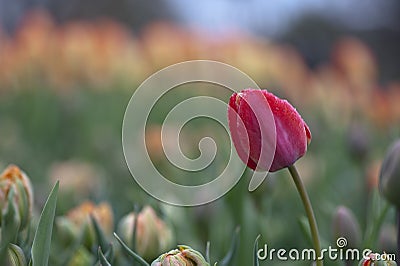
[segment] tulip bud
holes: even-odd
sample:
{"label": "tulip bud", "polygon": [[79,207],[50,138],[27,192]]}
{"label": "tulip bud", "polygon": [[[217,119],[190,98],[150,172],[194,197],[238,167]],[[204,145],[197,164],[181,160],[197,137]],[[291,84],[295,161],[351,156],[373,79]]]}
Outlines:
{"label": "tulip bud", "polygon": [[355,160],[362,161],[366,159],[370,150],[370,137],[369,137],[367,129],[362,125],[357,123],[352,123],[354,124],[351,124],[348,130],[347,137],[347,142],[350,153],[353,157]]}
{"label": "tulip bud", "polygon": [[93,265],[94,258],[92,254],[84,247],[81,246],[76,250],[74,252],[71,256],[69,260],[67,265],[69,266],[86,265]]}
{"label": "tulip bud", "polygon": [[[253,170],[267,170],[274,172],[291,165],[305,154],[308,145],[311,139],[311,134],[309,128],[294,107],[287,101],[279,98],[265,90],[247,89],[232,95],[229,102],[228,114],[229,126],[231,133],[233,142],[240,158]],[[260,155],[273,153],[273,159],[270,167],[268,170],[268,155]],[[273,147],[273,143],[276,133],[276,147]],[[274,126],[270,126],[269,123],[274,123]]]}
{"label": "tulip bud", "polygon": [[[361,266],[397,266],[397,264],[395,261],[389,260],[377,260],[376,258],[376,254],[372,253],[370,254],[369,254],[367,258],[363,258],[359,263],[358,265]],[[382,256],[384,255],[379,255]]]}
{"label": "tulip bud", "polygon": [[380,171],[382,163],[382,161],[380,160],[376,160],[369,163],[366,170],[366,180],[369,192],[370,191],[372,191],[378,188]]}
{"label": "tulip bud", "polygon": [[79,235],[79,230],[75,224],[69,219],[65,216],[55,217],[55,231],[58,238],[57,241],[63,244],[67,245],[71,245]]}
{"label": "tulip bud", "polygon": [[167,253],[160,255],[156,260],[152,262],[151,266],[209,266],[209,265],[204,258],[201,253],[189,247],[190,246],[179,245],[177,249],[172,250]]}
{"label": "tulip bud", "polygon": [[361,240],[361,230],[359,225],[356,219],[351,210],[343,206],[341,206],[336,209],[333,219],[333,231],[334,235],[337,239],[341,237],[346,238],[347,242],[346,248],[356,248],[360,246]]}
{"label": "tulip bud", "polygon": [[400,208],[400,195],[398,192],[400,189],[400,140],[397,140],[389,149],[386,155],[382,165],[380,174],[379,187],[380,191],[387,200],[393,204],[398,208]]}
{"label": "tulip bud", "polygon": [[32,214],[33,199],[33,195],[32,186],[30,180],[26,174],[15,165],[9,165],[3,172],[0,176],[0,225],[2,218],[2,211],[5,206],[7,206],[8,194],[11,188],[13,188],[14,192],[13,200],[17,207],[21,222],[20,229],[26,228]]}
{"label": "tulip bud", "polygon": [[390,225],[388,224],[383,226],[379,235],[379,242],[378,240],[380,251],[384,252],[393,253],[393,254],[397,252],[397,241],[396,234],[397,236],[397,231],[394,225]]}
{"label": "tulip bud", "polygon": [[87,201],[71,210],[64,216],[57,218],[56,223],[57,228],[59,237],[63,238],[67,242],[77,238],[83,235],[83,242],[87,247],[91,247],[95,240],[95,235],[93,225],[90,219],[91,214],[96,220],[103,231],[107,235],[111,235],[114,226],[113,223],[113,215],[111,207],[108,203],[100,203],[98,206],[91,202]]}
{"label": "tulip bud", "polygon": [[154,210],[149,206],[145,206],[142,211],[137,214],[137,219],[134,212],[128,214],[121,219],[118,226],[119,235],[132,247],[133,239],[133,231],[135,224],[135,220],[137,220],[135,245],[136,252],[142,257],[149,260],[153,259],[161,252],[165,251],[173,245],[174,239],[171,228],[162,220],[157,216]]}

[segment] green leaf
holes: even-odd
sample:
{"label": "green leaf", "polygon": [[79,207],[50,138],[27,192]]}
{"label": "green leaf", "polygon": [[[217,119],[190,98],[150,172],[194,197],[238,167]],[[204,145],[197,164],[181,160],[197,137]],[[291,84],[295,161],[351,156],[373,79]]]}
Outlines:
{"label": "green leaf", "polygon": [[97,255],[93,254],[85,247],[83,246],[78,247],[73,253],[70,253],[70,257],[65,260],[66,261],[61,260],[56,264],[55,262],[55,265],[81,265],[93,265],[93,263],[96,259]]}
{"label": "green leaf", "polygon": [[205,258],[207,262],[207,263],[211,265],[210,258],[210,241],[207,241],[206,250],[205,256],[206,256]]}
{"label": "green leaf", "polygon": [[368,234],[368,238],[365,239],[364,244],[366,248],[372,246],[374,242],[375,244],[377,241],[378,235],[381,228],[384,222],[386,216],[391,207],[387,202],[386,205],[379,215],[373,221],[373,223],[370,230],[368,230],[369,236]]}
{"label": "green leaf", "polygon": [[130,249],[129,248],[119,237],[115,232],[114,234],[115,238],[116,238],[123,248],[123,251],[128,255],[134,259],[139,265],[144,266],[149,266],[149,264],[142,258],[137,254]]}
{"label": "green leaf", "polygon": [[92,215],[90,215],[90,218],[93,225],[97,241],[102,250],[106,250],[107,246],[108,248],[109,243],[102,229],[98,223],[97,219]]}
{"label": "green leaf", "polygon": [[20,225],[20,216],[18,211],[17,206],[14,200],[14,190],[12,186],[8,193],[7,202],[7,206],[4,210],[2,215],[3,217],[1,223],[1,229],[0,260],[0,265],[4,265],[9,244],[9,243],[16,242]]}
{"label": "green leaf", "polygon": [[25,228],[29,220],[30,216],[29,205],[29,201],[27,193],[21,180],[17,179],[16,181],[16,185],[17,193],[19,198],[18,203],[18,207],[20,211],[21,225],[20,223],[21,228]]}
{"label": "green leaf", "polygon": [[234,234],[232,239],[231,246],[228,252],[218,265],[225,266],[229,266],[233,264],[234,258],[239,245],[240,235],[239,236],[240,230],[240,229],[241,228],[237,227]]}
{"label": "green leaf", "polygon": [[107,250],[105,254],[104,254],[108,261],[112,262],[114,259],[114,248],[111,242],[109,245],[109,249]]}
{"label": "green leaf", "polygon": [[26,266],[27,264],[27,263],[23,250],[18,246],[14,244],[10,244],[8,250],[9,257],[13,266]]}
{"label": "green leaf", "polygon": [[137,228],[137,224],[139,212],[140,210],[139,205],[135,204],[134,207],[134,215],[135,213],[134,220],[132,234],[132,235],[131,243],[132,251],[136,252],[136,242]]}
{"label": "green leaf", "polygon": [[17,236],[20,226],[20,221],[21,221],[17,206],[14,200],[14,196],[15,192],[13,187],[12,186],[8,193],[7,202],[7,207],[4,211],[3,213],[3,217],[1,227],[1,228],[5,230],[0,230],[2,231],[1,240],[2,238],[1,244],[1,248],[5,247],[6,249],[7,247],[9,242],[14,242],[17,240]]}
{"label": "green leaf", "polygon": [[302,232],[305,238],[308,242],[309,245],[313,246],[313,244],[310,227],[308,221],[307,217],[305,216],[301,216],[298,221],[299,224]]}
{"label": "green leaf", "polygon": [[111,265],[107,260],[107,259],[103,253],[101,248],[99,245],[98,251],[98,255],[100,263],[101,266],[111,266]]}
{"label": "green leaf", "polygon": [[59,181],[57,181],[50,194],[47,200],[43,209],[39,220],[38,225],[33,242],[31,253],[32,253],[32,266],[47,266],[49,257],[53,225],[56,207],[57,201],[57,197],[59,185]]}
{"label": "green leaf", "polygon": [[23,250],[27,250],[27,248],[28,246],[30,251],[30,247],[33,236],[32,231],[33,233],[32,227],[33,227],[31,223],[30,223],[26,225],[28,226],[27,227],[24,233],[24,235],[20,236],[20,241],[18,242]]}
{"label": "green leaf", "polygon": [[256,238],[254,245],[253,254],[254,255],[253,260],[253,265],[255,266],[259,266],[258,253],[258,251],[259,239],[261,235],[258,235]]}

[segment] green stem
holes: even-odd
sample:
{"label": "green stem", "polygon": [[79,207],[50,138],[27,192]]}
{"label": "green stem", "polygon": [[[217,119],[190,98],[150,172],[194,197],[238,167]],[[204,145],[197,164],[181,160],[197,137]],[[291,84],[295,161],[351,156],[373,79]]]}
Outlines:
{"label": "green stem", "polygon": [[396,251],[398,251],[397,256],[400,256],[400,211],[398,207],[396,210],[397,222],[396,220],[398,229],[397,236],[397,246],[398,250]]}
{"label": "green stem", "polygon": [[376,240],[380,229],[388,212],[390,208],[390,206],[389,204],[385,202],[385,205],[383,209],[376,220],[373,221],[373,223],[372,228],[368,231],[366,232],[370,232],[364,246],[366,248],[371,248],[373,244]]}
{"label": "green stem", "polygon": [[316,221],[315,217],[310,200],[308,196],[307,192],[303,183],[295,166],[291,164],[288,169],[291,175],[302,200],[307,216],[309,222],[313,243],[317,258],[317,266],[322,266],[323,264],[322,258],[320,257],[321,253],[321,247],[318,230]]}

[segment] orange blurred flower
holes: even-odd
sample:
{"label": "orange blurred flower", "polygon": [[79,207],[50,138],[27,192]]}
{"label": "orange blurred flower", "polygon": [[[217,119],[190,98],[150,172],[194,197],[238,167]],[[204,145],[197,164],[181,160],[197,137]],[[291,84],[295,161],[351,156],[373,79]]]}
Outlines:
{"label": "orange blurred flower", "polygon": [[25,228],[30,220],[32,214],[33,202],[33,191],[31,182],[27,175],[18,167],[14,165],[9,165],[2,173],[0,176],[0,225],[3,211],[7,206],[10,202],[8,203],[9,193],[12,188],[14,192],[12,200],[18,210],[20,222],[20,228]]}

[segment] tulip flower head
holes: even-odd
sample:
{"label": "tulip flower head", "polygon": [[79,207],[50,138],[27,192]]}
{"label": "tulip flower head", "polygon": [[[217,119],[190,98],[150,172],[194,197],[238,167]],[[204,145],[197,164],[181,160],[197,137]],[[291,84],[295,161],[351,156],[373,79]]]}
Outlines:
{"label": "tulip flower head", "polygon": [[78,238],[82,238],[82,243],[87,247],[91,247],[96,239],[95,230],[91,221],[91,215],[96,220],[104,234],[111,235],[114,227],[114,220],[112,208],[109,203],[103,202],[97,205],[90,201],[84,201],[79,205],[72,209],[64,216],[57,217],[56,222],[58,234],[67,242]]}
{"label": "tulip flower head", "polygon": [[14,165],[9,165],[0,175],[0,224],[2,220],[2,210],[7,206],[9,198],[8,198],[10,190],[13,189],[15,193],[12,199],[17,206],[20,223],[20,228],[25,228],[28,224],[32,214],[33,200],[33,191],[31,183],[29,177],[18,167]]}
{"label": "tulip flower head", "polygon": [[361,230],[358,222],[355,216],[351,210],[343,206],[339,206],[336,210],[333,217],[333,229],[334,237],[337,239],[341,237],[345,237],[348,242],[346,247],[352,248],[356,248],[360,246],[361,242]]}
{"label": "tulip flower head", "polygon": [[305,154],[308,145],[311,139],[311,133],[307,125],[293,106],[287,101],[279,98],[265,90],[246,89],[238,93],[234,93],[231,97],[229,102],[228,115],[229,126],[233,142],[240,158],[253,170],[260,170],[274,172],[292,165],[296,161]]}
{"label": "tulip flower head", "polygon": [[[164,251],[172,246],[174,242],[173,232],[171,227],[160,218],[157,215],[153,208],[149,206],[145,206],[142,211],[137,214],[132,212],[123,217],[120,221],[118,227],[119,235],[128,243],[135,241],[136,247],[136,252],[145,259],[154,259],[160,252]],[[136,239],[132,240],[135,221],[137,219],[136,235]]]}
{"label": "tulip flower head", "polygon": [[379,181],[379,187],[380,191],[386,199],[398,208],[400,208],[400,197],[398,192],[400,188],[400,140],[397,140],[389,149],[386,154],[385,158],[382,164]]}
{"label": "tulip flower head", "polygon": [[206,262],[205,258],[203,257],[201,253],[189,247],[190,246],[178,245],[178,249],[172,250],[166,253],[159,256],[156,260],[152,262],[151,266],[210,266],[210,264]]}
{"label": "tulip flower head", "polygon": [[376,259],[376,255],[375,253],[371,253],[366,257],[365,257],[360,261],[358,265],[361,266],[397,266],[397,264],[396,262],[389,259],[387,260],[378,260]]}

